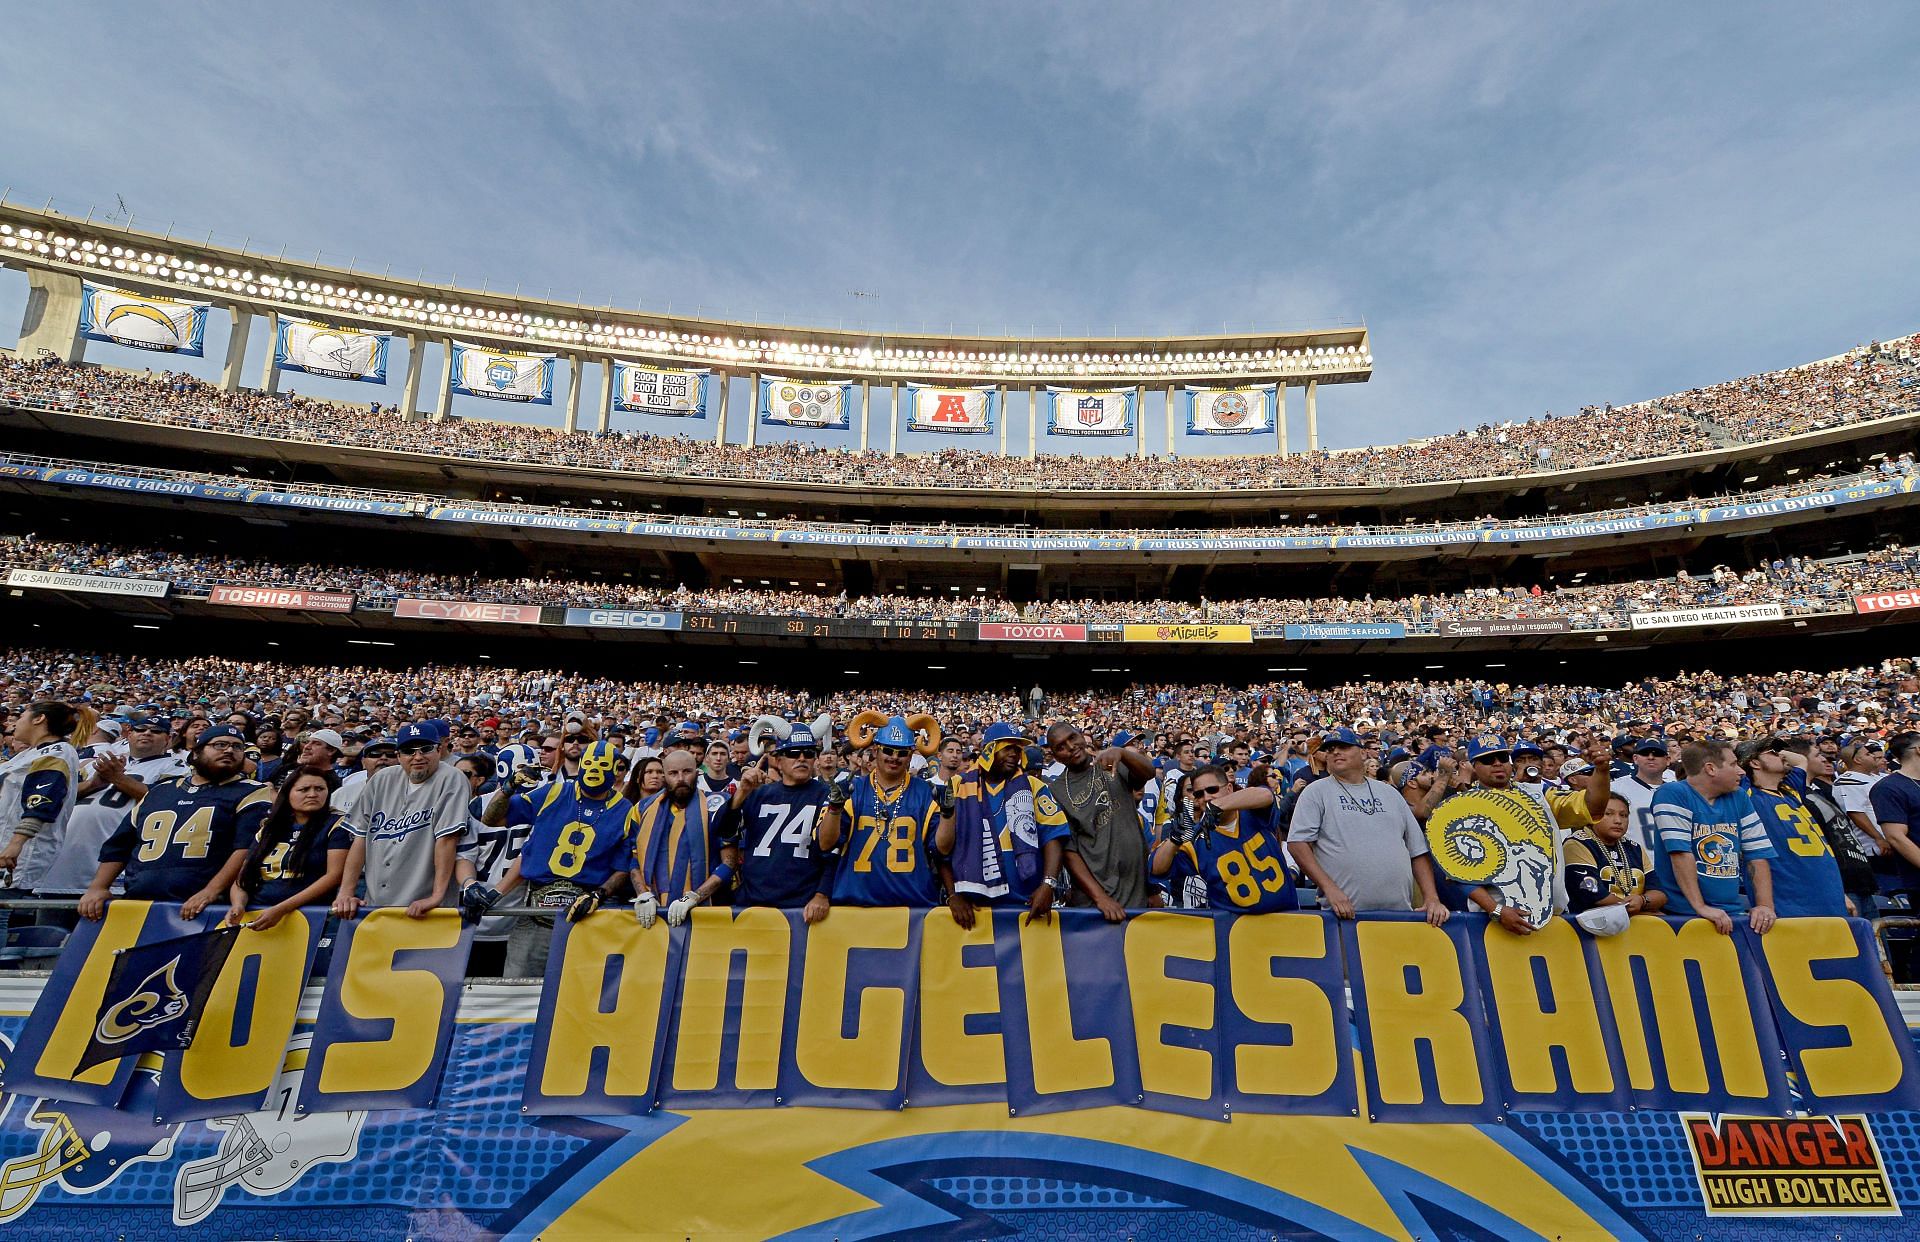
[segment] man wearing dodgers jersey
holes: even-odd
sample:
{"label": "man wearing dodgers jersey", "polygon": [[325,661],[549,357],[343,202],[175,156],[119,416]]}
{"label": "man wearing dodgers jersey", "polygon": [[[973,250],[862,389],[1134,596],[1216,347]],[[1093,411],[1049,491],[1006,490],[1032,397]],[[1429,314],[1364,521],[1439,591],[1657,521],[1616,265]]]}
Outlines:
{"label": "man wearing dodgers jersey", "polygon": [[[347,824],[354,837],[333,912],[341,918],[353,918],[363,906],[405,906],[410,917],[420,918],[436,907],[450,905],[459,839],[467,827],[469,788],[465,776],[441,760],[440,733],[428,724],[414,723],[403,726],[396,735],[400,763],[371,774]],[[363,876],[367,885],[364,902],[355,892]]]}

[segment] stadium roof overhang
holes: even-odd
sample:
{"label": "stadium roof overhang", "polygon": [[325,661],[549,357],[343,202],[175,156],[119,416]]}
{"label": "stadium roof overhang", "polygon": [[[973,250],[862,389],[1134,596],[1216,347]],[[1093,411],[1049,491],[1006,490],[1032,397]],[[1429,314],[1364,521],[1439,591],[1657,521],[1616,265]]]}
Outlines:
{"label": "stadium roof overhang", "polygon": [[371,273],[235,247],[87,219],[0,202],[0,264],[69,274],[139,292],[434,340],[449,339],[593,360],[615,357],[656,364],[880,382],[1162,387],[1190,383],[1358,383],[1370,379],[1372,358],[1366,326],[1181,336],[1041,337],[854,331],[702,318],[510,295]]}

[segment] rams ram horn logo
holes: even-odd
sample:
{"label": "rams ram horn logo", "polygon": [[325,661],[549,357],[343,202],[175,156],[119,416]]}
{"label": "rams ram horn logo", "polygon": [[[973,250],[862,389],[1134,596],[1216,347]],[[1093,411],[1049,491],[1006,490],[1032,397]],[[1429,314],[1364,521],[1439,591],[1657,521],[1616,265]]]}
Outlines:
{"label": "rams ram horn logo", "polygon": [[178,955],[143,979],[132,995],[108,1008],[101,1016],[96,1026],[95,1037],[99,1043],[109,1045],[123,1042],[146,1029],[176,1020],[187,1012],[190,1002],[178,987],[174,976],[180,960]]}

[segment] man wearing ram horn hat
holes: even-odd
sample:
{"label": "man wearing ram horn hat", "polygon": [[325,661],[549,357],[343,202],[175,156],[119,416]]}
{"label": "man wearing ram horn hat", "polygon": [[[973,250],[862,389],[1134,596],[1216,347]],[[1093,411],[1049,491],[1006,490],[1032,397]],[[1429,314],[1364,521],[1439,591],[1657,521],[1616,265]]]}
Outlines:
{"label": "man wearing ram horn hat", "polygon": [[819,820],[831,792],[829,783],[816,777],[816,764],[823,746],[831,743],[833,732],[831,714],[823,714],[810,724],[791,722],[773,715],[761,715],[749,729],[747,760],[729,798],[715,818],[714,831],[723,848],[739,854],[734,904],[738,906],[802,907],[808,924],[824,919],[832,893],[834,856],[819,847]]}
{"label": "man wearing ram horn hat", "polygon": [[[911,756],[936,754],[942,736],[939,724],[932,716],[888,717],[874,711],[862,711],[848,724],[848,740],[857,750],[871,750],[871,769],[843,786],[832,786],[819,821],[818,842],[823,851],[839,851],[832,877],[831,904],[861,906],[931,906],[939,903],[941,859],[953,849],[954,799],[952,789],[910,777]],[[812,922],[826,913],[809,903]]]}

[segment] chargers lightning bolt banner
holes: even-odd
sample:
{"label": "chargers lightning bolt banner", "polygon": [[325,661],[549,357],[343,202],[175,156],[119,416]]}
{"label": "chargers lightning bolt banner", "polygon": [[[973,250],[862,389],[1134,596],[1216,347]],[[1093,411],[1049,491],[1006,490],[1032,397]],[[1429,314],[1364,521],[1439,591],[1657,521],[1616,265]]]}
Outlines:
{"label": "chargers lightning bolt banner", "polygon": [[49,979],[0,978],[0,1222],[14,1238],[221,1236],[581,1239],[617,1236],[1204,1236],[1699,1239],[1905,1237],[1901,1226],[1851,1219],[1920,1207],[1920,1133],[1914,1045],[1860,922],[1785,919],[1765,936],[1649,916],[1600,941],[1563,919],[1524,939],[1474,915],[1434,928],[1415,916],[1137,912],[1121,924],[1069,910],[1044,923],[989,910],[963,931],[945,908],[837,908],[809,927],[795,910],[702,908],[680,929],[611,909],[557,928],[542,984],[457,980],[467,937],[452,913],[371,915],[324,986],[300,992],[321,915],[242,934],[194,1046],[80,1071],[88,1090],[57,1090],[93,1021],[113,950],[178,935],[178,907],[115,901],[103,925],[83,924]]}
{"label": "chargers lightning bolt banner", "polygon": [[1133,433],[1136,414],[1136,391],[1132,388],[1091,391],[1049,387],[1046,391],[1048,414],[1048,434],[1059,436],[1125,436]]}
{"label": "chargers lightning bolt banner", "polygon": [[709,371],[702,369],[674,369],[616,360],[611,363],[613,370],[613,400],[615,408],[621,411],[664,416],[702,419],[706,418]]}
{"label": "chargers lightning bolt banner", "polygon": [[1000,403],[997,389],[991,386],[951,390],[908,383],[908,429],[915,431],[958,434],[990,433],[994,428]]}
{"label": "chargers lightning bolt banner", "polygon": [[279,315],[276,319],[275,365],[282,369],[341,379],[385,384],[391,335]]}
{"label": "chargers lightning bolt banner", "polygon": [[1186,411],[1186,432],[1190,435],[1239,435],[1270,431],[1275,425],[1277,410],[1277,386],[1271,384],[1238,388],[1216,388],[1186,387],[1180,396]]}
{"label": "chargers lightning bolt banner", "polygon": [[854,385],[851,381],[807,380],[762,376],[759,383],[759,415],[762,425],[785,425],[826,429],[847,429],[850,425],[850,410]]}
{"label": "chargers lightning bolt banner", "polygon": [[457,393],[490,399],[536,404],[552,404],[554,355],[497,350],[454,342],[451,346],[453,353],[452,390]]}
{"label": "chargers lightning bolt banner", "polygon": [[198,357],[204,356],[204,340],[208,303],[180,301],[160,296],[136,294],[83,281],[79,329],[86,339],[123,345],[134,348]]}

